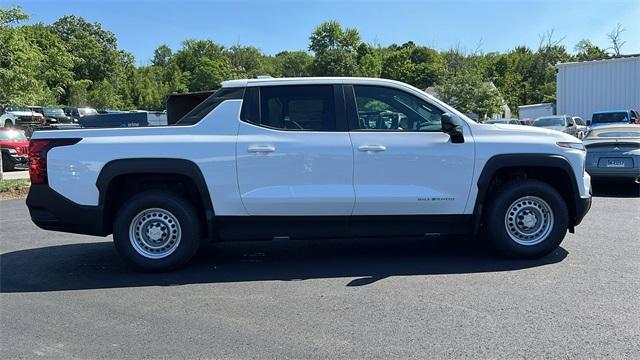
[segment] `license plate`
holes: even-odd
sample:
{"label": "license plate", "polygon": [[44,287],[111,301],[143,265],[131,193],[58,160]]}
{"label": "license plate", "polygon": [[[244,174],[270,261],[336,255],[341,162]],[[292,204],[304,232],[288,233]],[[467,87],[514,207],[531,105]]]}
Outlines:
{"label": "license plate", "polygon": [[609,159],[608,158],[606,167],[615,167],[613,168],[625,167],[625,161],[621,159]]}

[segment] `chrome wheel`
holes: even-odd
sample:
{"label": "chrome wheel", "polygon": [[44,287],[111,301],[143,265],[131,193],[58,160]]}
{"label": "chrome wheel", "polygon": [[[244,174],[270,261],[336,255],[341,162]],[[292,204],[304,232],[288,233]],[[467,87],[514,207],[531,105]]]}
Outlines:
{"label": "chrome wheel", "polygon": [[173,253],[177,248],[181,239],[181,231],[180,224],[174,215],[170,212],[166,210],[158,208],[150,208],[142,211],[135,216],[131,222],[129,228],[129,235],[130,241],[134,249],[141,255],[150,259],[158,259],[166,257]]}
{"label": "chrome wheel", "polygon": [[554,217],[552,209],[543,199],[533,196],[525,196],[513,202],[508,209],[505,216],[505,225],[507,232],[513,241],[521,245],[529,246],[539,244],[547,238],[553,227],[554,221]]}

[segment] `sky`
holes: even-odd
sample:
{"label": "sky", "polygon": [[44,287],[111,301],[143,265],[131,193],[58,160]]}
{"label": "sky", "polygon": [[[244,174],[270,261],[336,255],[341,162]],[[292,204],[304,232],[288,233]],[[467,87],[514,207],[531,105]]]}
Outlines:
{"label": "sky", "polygon": [[610,46],[605,35],[619,24],[627,29],[622,36],[627,42],[622,49],[625,54],[640,53],[640,1],[595,0],[589,1],[520,1],[512,0],[490,1],[299,1],[173,1],[169,0],[115,1],[36,1],[0,0],[0,6],[20,5],[31,17],[30,22],[51,23],[63,15],[70,14],[81,16],[92,22],[99,22],[106,29],[116,33],[119,47],[134,54],[138,65],[149,64],[155,48],[165,43],[175,50],[179,48],[182,41],[189,38],[210,39],[227,47],[236,44],[256,46],[266,53],[273,55],[283,50],[307,50],[309,34],[323,21],[336,20],[344,26],[358,28],[363,41],[384,46],[394,43],[400,44],[410,40],[442,51],[455,46],[470,52],[480,48],[483,52],[507,51],[519,45],[537,48],[541,34],[553,29],[556,39],[561,39],[570,52],[578,41],[585,38],[602,47]]}

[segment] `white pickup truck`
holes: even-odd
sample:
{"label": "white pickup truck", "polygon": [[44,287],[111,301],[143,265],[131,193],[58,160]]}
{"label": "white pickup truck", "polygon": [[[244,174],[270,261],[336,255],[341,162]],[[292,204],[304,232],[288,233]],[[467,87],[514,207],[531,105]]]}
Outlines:
{"label": "white pickup truck", "polygon": [[30,173],[32,184],[27,200],[32,220],[43,229],[104,236],[112,234],[117,251],[132,265],[147,270],[170,270],[188,263],[203,241],[303,238],[421,236],[433,234],[481,234],[501,252],[512,257],[540,257],[557,248],[568,230],[573,232],[591,206],[590,176],[585,172],[585,148],[579,139],[557,131],[514,125],[488,125],[476,123],[454,109],[414,87],[391,80],[357,78],[238,79],[224,83],[220,89],[172,126],[161,127],[36,131],[30,143]]}

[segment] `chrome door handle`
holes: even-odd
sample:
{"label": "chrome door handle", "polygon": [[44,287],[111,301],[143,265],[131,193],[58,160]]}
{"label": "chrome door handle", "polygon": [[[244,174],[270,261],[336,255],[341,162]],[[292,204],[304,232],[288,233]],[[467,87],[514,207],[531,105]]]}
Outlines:
{"label": "chrome door handle", "polygon": [[376,152],[385,151],[386,149],[387,148],[383,145],[362,145],[358,147],[359,151]]}
{"label": "chrome door handle", "polygon": [[251,153],[268,153],[273,152],[276,150],[274,146],[268,145],[254,145],[248,147],[247,151]]}

